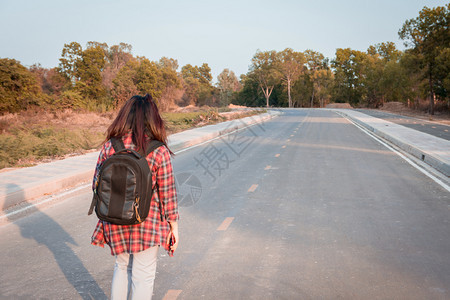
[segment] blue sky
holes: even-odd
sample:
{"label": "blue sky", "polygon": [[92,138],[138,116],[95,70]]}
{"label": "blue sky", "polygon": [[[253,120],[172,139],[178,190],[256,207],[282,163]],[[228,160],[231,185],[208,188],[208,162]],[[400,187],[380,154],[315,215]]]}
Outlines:
{"label": "blue sky", "polygon": [[432,7],[445,5],[448,1],[386,0],[369,1],[363,0],[336,1],[330,0],[287,1],[245,0],[202,1],[198,0],[183,1],[103,0],[0,0],[0,58],[15,58],[28,67],[36,62],[48,68],[57,66],[64,44],[76,41],[84,47],[88,41],[106,42],[109,46],[123,42],[133,45],[133,54],[156,60],[163,56],[176,58],[181,66],[186,64],[199,65],[205,62],[211,67],[214,78],[225,68],[233,70],[237,76],[247,72],[252,57],[257,50],[282,50],[289,47],[301,52],[310,48],[333,59],[336,48],[349,48],[365,51],[369,46],[380,42],[393,41],[403,50],[402,42],[398,38],[398,32],[405,20],[416,17],[424,6]]}

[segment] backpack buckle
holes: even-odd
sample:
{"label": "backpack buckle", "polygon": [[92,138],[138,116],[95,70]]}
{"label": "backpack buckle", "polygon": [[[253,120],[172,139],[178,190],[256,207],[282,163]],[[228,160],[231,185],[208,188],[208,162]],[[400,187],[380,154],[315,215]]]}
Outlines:
{"label": "backpack buckle", "polygon": [[139,210],[138,212],[140,197],[136,197],[134,204],[134,208],[137,221],[140,223],[142,222],[141,217],[140,219]]}

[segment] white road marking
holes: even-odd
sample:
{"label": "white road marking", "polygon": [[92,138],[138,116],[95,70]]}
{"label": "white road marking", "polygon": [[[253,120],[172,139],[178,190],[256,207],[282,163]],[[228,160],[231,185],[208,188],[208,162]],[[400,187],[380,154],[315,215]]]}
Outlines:
{"label": "white road marking", "polygon": [[49,202],[55,201],[61,198],[78,191],[87,188],[93,184],[89,183],[67,191],[59,194],[55,194],[41,201],[37,201],[36,203],[30,203],[24,207],[13,211],[9,213],[0,216],[0,221],[4,218],[8,218],[31,209],[35,209]]}
{"label": "white road marking", "polygon": [[234,219],[234,217],[227,217],[221,224],[217,229],[217,231],[223,231],[227,230],[230,225]]}
{"label": "white road marking", "polygon": [[286,148],[286,145],[283,145],[282,148]]}
{"label": "white road marking", "polygon": [[174,152],[174,154],[178,154],[186,151],[197,147],[211,142],[215,140],[220,139],[229,135],[248,128],[261,124],[262,122],[258,123],[252,124],[251,125],[241,128],[235,130],[230,132],[216,137],[205,141],[201,143],[193,145],[183,149],[177,150],[179,151]]}
{"label": "white road marking", "polygon": [[449,192],[450,192],[450,186],[448,185],[432,174],[415,163],[407,157],[374,135],[366,130],[365,128],[358,124],[357,124],[350,119],[345,118],[351,122],[358,128],[372,138],[380,143],[393,152],[399,156],[407,162],[412,166],[427,176]]}
{"label": "white road marking", "polygon": [[267,165],[264,170],[268,170],[272,167],[270,165]]}
{"label": "white road marking", "polygon": [[163,299],[164,300],[176,300],[178,296],[179,296],[182,291],[183,290],[168,290],[166,294]]}
{"label": "white road marking", "polygon": [[248,192],[254,192],[258,186],[258,184],[253,184],[248,190]]}

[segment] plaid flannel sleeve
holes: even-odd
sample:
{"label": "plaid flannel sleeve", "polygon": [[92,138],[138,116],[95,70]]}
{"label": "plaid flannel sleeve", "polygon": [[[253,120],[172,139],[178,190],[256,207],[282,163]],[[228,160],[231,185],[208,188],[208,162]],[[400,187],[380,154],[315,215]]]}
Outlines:
{"label": "plaid flannel sleeve", "polygon": [[175,221],[179,219],[178,208],[177,195],[175,182],[170,155],[170,152],[164,147],[162,147],[161,156],[160,164],[157,173],[157,181],[159,190],[158,193],[158,197],[160,200],[162,205],[162,209],[164,216],[167,221]]}
{"label": "plaid flannel sleeve", "polygon": [[[98,181],[99,172],[102,164],[106,159],[107,157],[106,155],[107,151],[111,148],[110,144],[112,144],[108,142],[108,143],[103,144],[101,151],[100,151],[96,166],[95,170],[94,171],[93,181],[92,185],[92,189],[95,190],[96,185]],[[109,147],[108,145],[109,143]]]}

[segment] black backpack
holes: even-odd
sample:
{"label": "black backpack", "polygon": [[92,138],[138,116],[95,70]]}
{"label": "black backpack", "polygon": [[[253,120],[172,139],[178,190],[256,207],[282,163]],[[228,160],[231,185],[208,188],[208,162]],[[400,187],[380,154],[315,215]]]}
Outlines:
{"label": "black backpack", "polygon": [[130,225],[142,223],[148,215],[153,192],[152,181],[152,175],[146,157],[163,143],[157,140],[151,140],[147,146],[146,156],[144,156],[133,150],[125,148],[123,141],[119,138],[112,138],[111,140],[115,153],[104,161],[99,171],[98,178],[98,182],[95,188],[91,206],[88,215],[92,214],[94,208],[99,219],[105,221],[115,224],[122,225]]}

